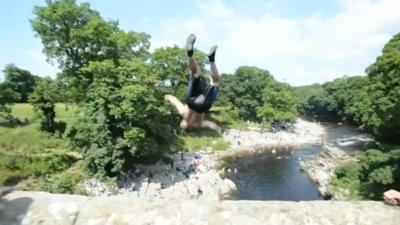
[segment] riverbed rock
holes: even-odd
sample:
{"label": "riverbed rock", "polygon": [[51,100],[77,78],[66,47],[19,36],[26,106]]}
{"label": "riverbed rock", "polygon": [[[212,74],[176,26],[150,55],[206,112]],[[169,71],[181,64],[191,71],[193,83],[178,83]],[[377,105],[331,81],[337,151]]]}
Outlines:
{"label": "riverbed rock", "polygon": [[354,159],[344,151],[336,147],[328,145],[325,145],[322,152],[318,154],[315,158],[304,163],[301,163],[302,168],[312,181],[318,185],[318,189],[321,195],[325,197],[329,197],[333,199],[340,200],[345,199],[346,193],[348,190],[335,191],[335,193],[332,192],[330,188],[330,180],[334,177],[338,162],[342,162],[349,161]]}
{"label": "riverbed rock", "polygon": [[225,178],[219,186],[218,193],[221,199],[225,199],[229,197],[233,192],[237,191],[237,188],[234,182],[226,178]]}
{"label": "riverbed rock", "polygon": [[[169,162],[159,162],[153,165],[138,165],[136,168],[120,177],[118,181],[118,187],[109,187],[104,183],[94,179],[91,179],[85,182],[86,192],[91,196],[104,196],[117,195],[132,196],[133,198],[148,199],[152,198],[163,199],[200,199],[217,200],[220,198],[219,191],[224,189],[224,193],[228,193],[232,188],[232,184],[228,181],[221,178],[215,165],[215,157],[203,151],[198,153],[190,152],[169,156]],[[172,168],[170,161],[173,161],[174,166]]]}

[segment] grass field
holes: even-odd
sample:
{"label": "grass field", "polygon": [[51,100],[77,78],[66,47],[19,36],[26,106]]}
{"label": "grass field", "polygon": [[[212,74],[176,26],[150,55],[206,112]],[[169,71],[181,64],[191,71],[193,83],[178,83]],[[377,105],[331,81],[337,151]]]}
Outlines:
{"label": "grass field", "polygon": [[[60,177],[66,176],[65,172],[75,167],[75,164],[81,160],[73,154],[69,148],[67,140],[60,137],[43,132],[40,132],[38,119],[35,115],[33,108],[30,104],[15,104],[12,109],[12,114],[14,118],[18,118],[23,124],[12,124],[6,121],[0,121],[0,185],[14,185],[19,183],[18,188],[22,189],[37,190],[46,190],[54,192],[63,192],[64,188],[58,187],[51,189],[54,185],[47,186],[43,184],[49,184],[51,180],[63,180]],[[68,121],[74,114],[76,107],[69,106],[68,110],[64,104],[56,104],[56,120]]]}
{"label": "grass field", "polygon": [[185,147],[191,151],[198,151],[209,147],[216,151],[221,151],[226,150],[230,147],[230,143],[229,142],[224,140],[223,137],[217,135],[209,134],[205,134],[198,135],[200,134],[193,135],[187,134],[189,135],[181,135],[182,140],[184,141]]}
{"label": "grass field", "polygon": [[[15,104],[13,107],[12,115],[22,121],[26,118],[29,122],[21,125],[9,124],[2,120],[2,125],[0,125],[0,152],[13,153],[35,154],[36,153],[49,153],[55,151],[59,152],[63,151],[67,148],[67,144],[66,140],[57,137],[53,135],[47,134],[39,131],[39,124],[32,107],[30,104]],[[73,115],[76,108],[70,106],[68,112],[64,104],[56,104],[56,120],[68,121]]]}

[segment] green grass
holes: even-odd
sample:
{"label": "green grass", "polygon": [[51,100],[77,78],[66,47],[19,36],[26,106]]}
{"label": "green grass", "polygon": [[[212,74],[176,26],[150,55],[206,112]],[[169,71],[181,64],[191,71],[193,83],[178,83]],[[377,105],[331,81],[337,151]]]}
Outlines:
{"label": "green grass", "polygon": [[185,147],[191,151],[198,151],[205,148],[210,147],[214,150],[219,151],[227,150],[230,146],[229,142],[224,140],[222,136],[221,136],[210,134],[205,133],[201,134],[196,133],[196,135],[182,135],[181,138],[183,141],[185,145]]}
{"label": "green grass", "polygon": [[42,154],[44,155],[37,154],[33,155],[25,154],[8,154],[0,153],[0,171],[2,172],[2,176],[0,176],[0,185],[13,185],[21,180],[32,176],[36,177],[60,172],[65,170],[74,164],[78,159],[71,155],[67,154]]}
{"label": "green grass", "polygon": [[55,151],[62,151],[66,149],[68,145],[67,141],[61,138],[39,131],[39,125],[36,123],[23,126],[11,127],[6,127],[0,126],[0,152],[15,153],[27,154],[44,153],[49,153]]}
{"label": "green grass", "polygon": [[[9,123],[8,121],[0,120],[0,185],[13,185],[25,179],[25,185],[29,186],[29,181],[36,181],[41,178],[55,175],[63,172],[80,160],[79,158],[70,153],[67,140],[51,134],[39,131],[39,122],[35,115],[33,108],[30,104],[15,104],[12,108],[12,114],[14,118],[17,118],[23,122],[22,124]],[[56,104],[56,121],[67,121],[74,116],[76,110],[76,106],[70,106],[67,111],[64,104]],[[61,182],[60,179],[53,179]],[[24,122],[26,118],[29,122]]]}
{"label": "green grass", "polygon": [[[12,107],[12,114],[13,116],[22,120],[26,118],[30,121],[32,121],[36,120],[36,118],[32,105],[28,103],[17,103],[19,104],[14,104]],[[69,119],[73,117],[74,113],[77,109],[77,106],[73,105],[68,105],[61,103],[57,103],[55,108],[56,114],[56,120],[62,120],[64,121]]]}
{"label": "green grass", "polygon": [[84,161],[80,160],[71,167],[59,173],[52,174],[44,176],[32,178],[21,184],[21,188],[24,190],[43,191],[54,193],[85,194],[86,194],[80,182],[86,179],[88,179],[88,175],[84,171],[84,167],[83,162]]}
{"label": "green grass", "polygon": [[[55,151],[57,152],[64,151],[67,147],[67,141],[64,139],[56,137],[56,136],[39,131],[39,125],[35,118],[33,109],[30,104],[15,104],[13,107],[12,115],[17,118],[23,121],[26,118],[30,121],[26,124],[19,125],[11,124],[7,124],[6,121],[2,121],[4,125],[0,125],[0,152],[15,153],[27,153],[31,154],[38,153],[47,153]],[[64,104],[56,104],[56,120],[60,120],[67,121],[73,116],[77,106],[70,106],[67,112]]]}

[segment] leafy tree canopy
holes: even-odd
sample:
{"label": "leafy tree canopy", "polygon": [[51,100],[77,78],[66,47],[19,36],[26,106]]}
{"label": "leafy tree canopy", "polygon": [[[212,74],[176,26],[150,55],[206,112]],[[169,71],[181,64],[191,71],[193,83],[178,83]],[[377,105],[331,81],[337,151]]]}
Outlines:
{"label": "leafy tree canopy", "polygon": [[262,120],[257,116],[257,108],[263,105],[263,101],[262,96],[264,88],[270,84],[273,80],[273,78],[269,71],[260,69],[256,67],[242,66],[237,69],[233,75],[224,75],[222,79],[221,92],[221,96],[223,102],[228,102],[232,105],[239,110],[240,117],[245,120],[258,121]]}
{"label": "leafy tree canopy", "polygon": [[32,75],[29,71],[19,68],[13,64],[9,64],[7,65],[6,65],[3,71],[5,75],[5,81],[9,84],[7,85],[20,95],[19,99],[15,100],[18,102],[27,102],[29,94],[33,92],[35,85],[36,81],[40,78],[39,77]]}
{"label": "leafy tree canopy", "polygon": [[258,107],[257,116],[265,122],[269,123],[283,121],[294,122],[297,117],[297,106],[298,100],[295,96],[292,88],[288,84],[277,82],[272,82],[269,86],[265,87],[262,93],[262,106]]}
{"label": "leafy tree canopy", "polygon": [[10,105],[11,105],[19,99],[20,99],[20,94],[14,91],[9,83],[5,82],[4,83],[0,83],[0,117],[7,119],[11,119],[12,118],[11,114],[11,110]]}
{"label": "leafy tree canopy", "polygon": [[[111,60],[118,66],[120,59],[128,59],[132,60],[136,59],[146,60],[149,56],[148,49],[150,45],[149,40],[150,36],[144,33],[126,32],[120,29],[117,21],[105,21],[97,11],[91,9],[88,3],[77,4],[75,0],[57,0],[59,1],[46,0],[47,5],[41,7],[37,6],[34,10],[35,17],[31,22],[34,32],[41,38],[44,48],[43,52],[46,54],[49,60],[57,60],[62,71],[61,75],[68,78],[70,88],[77,89],[74,93],[85,93],[87,88],[91,83],[93,79],[93,74],[87,73],[83,74],[79,73],[80,68],[87,66],[90,62],[95,61]],[[82,94],[76,98],[85,98]]]}

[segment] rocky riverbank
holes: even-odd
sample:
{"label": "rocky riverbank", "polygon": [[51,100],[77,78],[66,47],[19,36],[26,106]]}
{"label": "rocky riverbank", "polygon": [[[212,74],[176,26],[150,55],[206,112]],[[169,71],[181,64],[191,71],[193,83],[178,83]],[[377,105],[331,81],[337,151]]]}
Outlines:
{"label": "rocky riverbank", "polygon": [[336,168],[339,164],[350,160],[354,160],[351,156],[344,151],[336,147],[328,145],[323,145],[323,151],[320,153],[313,159],[306,162],[301,162],[302,168],[312,181],[318,185],[318,189],[321,195],[327,198],[331,199],[342,200],[344,197],[334,192],[330,188],[330,180],[334,177]]}
{"label": "rocky riverbank", "polygon": [[212,152],[188,152],[168,157],[166,160],[161,161],[154,165],[138,165],[134,170],[120,178],[118,182],[118,186],[110,186],[97,180],[89,180],[84,183],[84,187],[89,196],[98,196],[125,195],[130,197],[144,199],[148,198],[171,199],[197,199],[218,200],[227,196],[231,192],[236,190],[235,184],[228,179],[224,179],[220,177],[214,165],[215,161],[212,156]]}
{"label": "rocky riverbank", "polygon": [[232,149],[249,148],[254,148],[255,146],[262,147],[269,147],[273,146],[288,147],[295,146],[319,144],[323,143],[326,135],[326,129],[321,125],[319,123],[311,122],[302,119],[298,119],[294,125],[293,132],[285,131],[284,130],[273,132],[269,131],[265,131],[261,128],[250,127],[249,130],[245,130],[231,129],[224,133],[224,138],[230,142]]}

